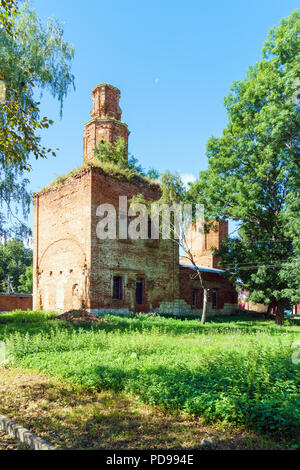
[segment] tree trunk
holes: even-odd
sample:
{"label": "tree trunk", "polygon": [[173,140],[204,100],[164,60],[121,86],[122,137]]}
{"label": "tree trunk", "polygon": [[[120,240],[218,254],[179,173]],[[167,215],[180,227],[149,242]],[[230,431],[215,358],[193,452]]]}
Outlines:
{"label": "tree trunk", "polygon": [[268,306],[268,307],[267,311],[265,315],[265,319],[270,319],[272,315],[274,307],[274,304],[271,302]]}
{"label": "tree trunk", "polygon": [[277,302],[277,309],[275,319],[275,323],[278,325],[282,326],[284,323],[284,304],[279,302],[278,304]]}
{"label": "tree trunk", "polygon": [[272,308],[273,308],[272,304],[269,304],[268,306],[267,313],[267,317],[270,317],[271,316]]}
{"label": "tree trunk", "polygon": [[203,291],[203,307],[202,311],[201,324],[204,324],[206,320],[207,304],[208,293],[208,289],[204,288]]}

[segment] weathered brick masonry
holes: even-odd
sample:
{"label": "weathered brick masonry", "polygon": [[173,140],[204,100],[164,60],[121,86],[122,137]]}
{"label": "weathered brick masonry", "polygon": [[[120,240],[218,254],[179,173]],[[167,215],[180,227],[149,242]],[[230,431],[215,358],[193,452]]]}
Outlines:
{"label": "weathered brick masonry", "polygon": [[11,310],[19,309],[23,310],[32,309],[32,295],[30,294],[12,294],[0,293],[0,312],[13,311]]}
{"label": "weathered brick masonry", "polygon": [[201,266],[211,267],[214,268],[218,268],[220,258],[217,258],[214,254],[214,250],[219,249],[223,240],[228,236],[228,222],[223,220],[219,221],[211,221],[210,225],[210,229],[209,233],[204,233],[200,238],[198,233],[191,227],[187,234],[188,243],[188,247],[192,250],[195,263]]}
{"label": "weathered brick masonry", "polygon": [[[237,293],[232,284],[222,273],[222,271],[214,268],[210,268],[202,267],[202,276],[209,291],[207,311],[210,316],[220,315],[224,314],[233,313],[233,306],[237,304]],[[180,291],[180,298],[184,300],[190,305],[193,314],[200,313],[203,307],[203,294],[200,287],[199,280],[195,277],[195,273],[191,266],[183,265],[181,263],[179,277]]]}
{"label": "weathered brick masonry", "polygon": [[121,116],[122,112],[119,106],[120,91],[116,88],[106,84],[100,84],[95,87],[92,92],[93,96],[93,107],[91,113],[92,119],[86,124],[84,133],[83,144],[84,161],[93,161],[94,157],[94,149],[98,141],[103,140],[110,142],[116,142],[121,136],[124,140],[128,150],[128,141],[129,131],[126,124],[121,121]]}
{"label": "weathered brick masonry", "polygon": [[85,170],[67,180],[65,184],[58,188],[34,195],[34,217],[33,258],[33,308],[39,308],[61,310],[72,308],[77,308],[82,304],[88,306],[87,302],[89,298],[89,272],[91,261],[91,171]]}
{"label": "weathered brick masonry", "polygon": [[[96,210],[100,203],[109,203],[118,209],[120,196],[127,196],[129,202],[133,195],[142,194],[146,200],[157,200],[160,196],[160,191],[157,185],[150,186],[141,180],[129,181],[125,178],[119,179],[115,177],[103,175],[97,168],[92,168],[92,196],[91,210],[92,214],[91,234],[92,252],[92,260],[90,281],[91,287],[90,295],[91,301],[90,308],[94,311],[100,309],[112,310],[110,308],[138,311],[148,311],[159,306],[162,296],[170,300],[179,296],[178,275],[178,251],[171,240],[132,240],[128,239],[120,240],[99,240],[96,235],[96,227],[99,219],[96,215]],[[112,284],[114,275],[122,277],[122,300],[112,299]],[[136,303],[135,289],[137,281],[142,282],[144,294],[141,305]],[[120,216],[117,211],[117,222]]]}
{"label": "weathered brick masonry", "polygon": [[[109,85],[102,84],[93,89],[93,99],[92,120],[86,125],[84,139],[84,161],[89,163],[64,180],[34,195],[34,307],[61,311],[76,308],[85,308],[95,313],[117,310],[125,313],[131,311],[140,312],[155,311],[178,314],[201,314],[202,302],[202,293],[199,289],[199,282],[191,279],[191,267],[179,266],[178,246],[170,240],[133,240],[129,239],[101,240],[97,237],[97,225],[99,221],[97,214],[97,206],[105,203],[112,204],[117,210],[117,222],[122,214],[118,214],[119,196],[127,196],[129,202],[133,195],[142,194],[147,201],[160,199],[160,190],[158,185],[149,183],[142,178],[136,177],[129,180],[125,176],[106,173],[101,167],[93,165],[93,149],[100,138],[114,143],[121,135],[127,143],[129,132],[126,125],[120,121],[121,113],[119,106],[120,91]],[[209,313],[232,313],[236,306],[236,295],[234,287],[222,275],[218,270],[203,273],[211,288],[212,297],[209,301]],[[213,243],[223,237],[227,227],[222,227],[205,238],[205,253],[197,251],[200,260],[202,255],[206,257],[208,266],[215,267],[216,261],[212,254]]]}
{"label": "weathered brick masonry", "polygon": [[[99,218],[96,214],[97,207],[101,204],[108,203],[112,204],[117,208],[119,204],[119,196],[127,196],[129,201],[132,196],[142,193],[146,199],[154,200],[160,197],[159,188],[147,186],[138,179],[133,181],[104,174],[101,168],[90,167],[66,180],[62,186],[34,195],[34,269],[36,273],[34,283],[34,308],[62,310],[74,308],[88,308],[92,311],[118,309],[124,310],[145,311],[158,307],[162,296],[170,301],[179,296],[178,272],[179,272],[177,247],[170,240],[101,240],[97,238],[96,229]],[[122,299],[112,299],[112,284],[114,276],[122,276]],[[137,305],[135,301],[135,291],[137,281],[143,282],[143,302]]]}

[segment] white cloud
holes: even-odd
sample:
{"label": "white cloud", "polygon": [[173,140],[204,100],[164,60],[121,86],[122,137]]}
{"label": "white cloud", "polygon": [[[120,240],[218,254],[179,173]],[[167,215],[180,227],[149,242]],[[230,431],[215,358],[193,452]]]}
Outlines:
{"label": "white cloud", "polygon": [[188,183],[194,183],[196,181],[196,177],[193,174],[189,173],[181,173],[180,176],[183,182],[185,187],[187,188],[189,187]]}

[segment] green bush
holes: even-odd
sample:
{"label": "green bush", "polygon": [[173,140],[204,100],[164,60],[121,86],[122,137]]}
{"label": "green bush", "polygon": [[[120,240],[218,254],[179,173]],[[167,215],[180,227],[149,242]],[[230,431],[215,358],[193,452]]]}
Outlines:
{"label": "green bush", "polygon": [[0,315],[0,324],[14,323],[18,324],[23,323],[29,323],[27,324],[36,323],[44,323],[51,318],[53,318],[58,314],[54,313],[46,313],[40,310],[32,311],[16,310],[12,312],[6,313]]}

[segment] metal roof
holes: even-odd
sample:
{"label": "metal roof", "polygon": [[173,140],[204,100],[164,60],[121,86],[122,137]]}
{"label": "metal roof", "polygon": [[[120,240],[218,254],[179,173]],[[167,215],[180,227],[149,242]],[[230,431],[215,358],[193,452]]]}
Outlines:
{"label": "metal roof", "polygon": [[[225,272],[224,270],[213,268],[211,268],[203,266],[197,266],[198,269],[202,272],[210,272],[218,274],[221,274]],[[182,267],[188,268],[193,270],[196,271],[195,267],[193,265],[187,264],[180,262],[179,261],[179,265]]]}

